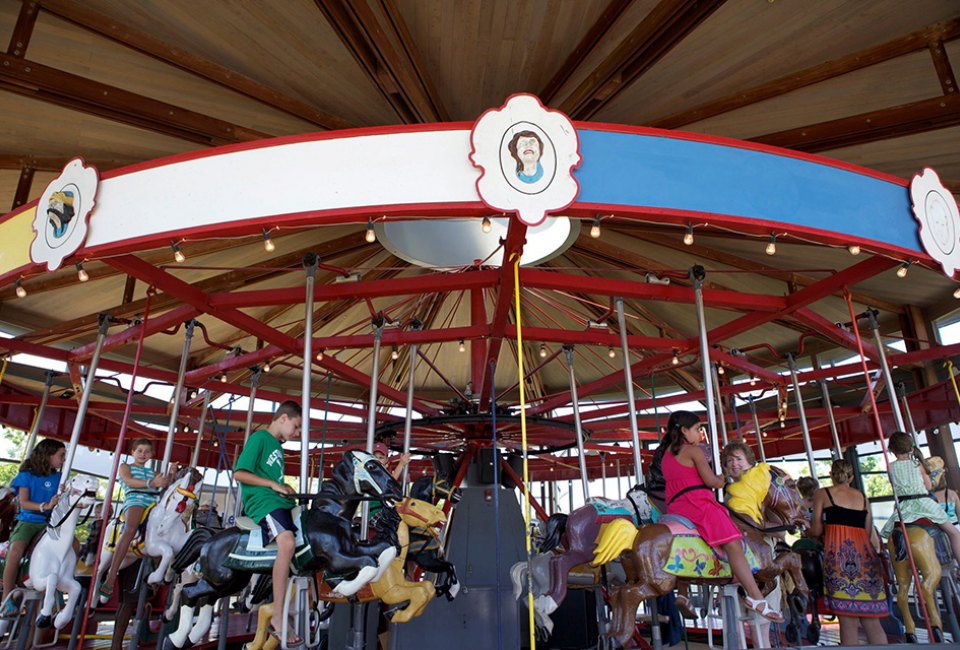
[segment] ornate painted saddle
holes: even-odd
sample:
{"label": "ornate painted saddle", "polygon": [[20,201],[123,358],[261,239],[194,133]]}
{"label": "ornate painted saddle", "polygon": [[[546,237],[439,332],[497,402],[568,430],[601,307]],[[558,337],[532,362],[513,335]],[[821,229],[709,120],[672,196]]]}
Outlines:
{"label": "ornate painted saddle", "polygon": [[[926,518],[907,524],[907,528],[922,528],[934,541],[937,557],[940,564],[944,566],[950,565],[953,561],[952,552],[942,530],[935,524]],[[908,560],[908,553],[904,539],[902,528],[897,525],[891,534],[895,553],[895,561],[900,562]]]}
{"label": "ornate painted saddle", "polygon": [[635,527],[639,525],[635,511],[631,508],[624,506],[622,502],[594,499],[587,504],[594,508],[595,514],[594,523],[602,525],[618,519],[628,519]]}
{"label": "ornate painted saddle", "polygon": [[[669,528],[673,536],[670,556],[664,568],[665,571],[680,578],[695,580],[699,579],[718,580],[732,579],[732,573],[724,552],[713,549],[700,537],[694,524],[686,518],[678,515],[671,514],[662,516],[658,523]],[[744,540],[743,545],[746,558],[753,572],[759,571],[760,566],[756,557]]]}
{"label": "ornate painted saddle", "polygon": [[[153,503],[144,509],[137,525],[137,533],[130,545],[128,552],[139,558],[143,558],[143,551],[145,543],[146,523],[151,513],[157,504]],[[127,511],[123,510],[119,516],[113,520],[107,531],[107,541],[105,546],[109,551],[114,551],[123,531],[127,516]]]}
{"label": "ornate painted saddle", "polygon": [[[275,541],[264,546],[262,532],[259,526],[250,517],[237,517],[237,526],[241,532],[225,562],[226,567],[239,570],[259,572],[268,571],[275,561],[277,550]],[[301,508],[297,507],[290,513],[297,528],[295,535],[296,546],[294,555],[291,565],[293,572],[300,573],[313,560],[313,553],[301,530]]]}

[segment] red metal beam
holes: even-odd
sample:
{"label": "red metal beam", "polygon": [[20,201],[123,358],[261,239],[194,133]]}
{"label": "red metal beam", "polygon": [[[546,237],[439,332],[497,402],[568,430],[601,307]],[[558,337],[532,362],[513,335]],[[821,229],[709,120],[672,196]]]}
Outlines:
{"label": "red metal beam", "polygon": [[[538,327],[523,327],[523,336],[525,340],[552,343],[595,345],[606,346],[620,346],[620,335],[604,330],[591,330],[575,331],[559,329]],[[672,350],[684,342],[675,339],[637,335],[628,335],[628,344],[632,349],[640,348]],[[506,337],[516,337],[516,326],[510,323],[506,328]]]}
{"label": "red metal beam", "polygon": [[786,380],[784,377],[767,369],[752,363],[744,357],[733,355],[718,348],[712,348],[710,351],[710,356],[713,361],[723,361],[726,366],[736,368],[772,384],[785,384]]}
{"label": "red metal beam", "polygon": [[[505,458],[501,457],[501,466],[503,471],[519,488],[522,494],[528,495],[527,488],[522,479],[513,469],[509,464]],[[531,492],[528,496],[531,505],[541,519],[541,521],[546,521],[550,517],[534,497]],[[494,488],[498,489],[499,485]]]}
{"label": "red metal beam", "polygon": [[[851,333],[806,307],[795,310],[792,316],[794,320],[810,328],[828,340],[841,346],[859,353],[856,337]],[[878,352],[875,346],[867,341],[862,341],[863,350],[870,359],[878,359]]]}
{"label": "red metal beam", "polygon": [[[151,317],[146,326],[145,336],[150,336],[180,324],[191,319],[199,313],[192,305],[182,305],[156,317]],[[119,332],[105,337],[102,350],[105,353],[133,342],[139,337],[141,326],[134,324]],[[74,362],[82,362],[92,357],[96,347],[96,341],[76,348],[70,352],[69,359]]]}
{"label": "red metal beam", "polygon": [[[470,344],[471,362],[471,379],[472,389],[475,394],[481,393],[482,385],[484,378],[484,363],[486,355],[486,343],[482,340],[471,340]],[[470,310],[471,324],[475,327],[483,326],[489,334],[489,329],[486,325],[486,311],[484,291],[482,288],[470,290]]]}

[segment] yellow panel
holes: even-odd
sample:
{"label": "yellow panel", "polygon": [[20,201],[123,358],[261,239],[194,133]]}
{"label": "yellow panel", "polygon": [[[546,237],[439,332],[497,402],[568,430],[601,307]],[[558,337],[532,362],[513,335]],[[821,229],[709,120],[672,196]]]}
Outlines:
{"label": "yellow panel", "polygon": [[32,225],[36,212],[36,208],[30,208],[12,218],[0,223],[0,239],[4,244],[0,249],[0,276],[10,271],[30,263],[29,251],[34,235]]}

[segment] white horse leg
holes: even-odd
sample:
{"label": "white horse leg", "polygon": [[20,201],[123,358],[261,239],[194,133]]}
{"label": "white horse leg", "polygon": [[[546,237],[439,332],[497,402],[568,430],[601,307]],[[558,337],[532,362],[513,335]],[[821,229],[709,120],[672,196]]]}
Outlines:
{"label": "white horse leg", "polygon": [[380,553],[378,560],[378,565],[376,573],[370,582],[375,582],[379,580],[397,557],[397,552],[395,547],[392,545]]}
{"label": "white horse leg", "polygon": [[[56,597],[56,591],[57,585],[61,577],[55,573],[52,573],[45,578],[44,593],[44,597],[41,605],[41,609],[38,618],[38,627],[48,627]],[[45,621],[47,624],[41,624],[41,621]]]}
{"label": "white horse leg", "polygon": [[355,579],[348,581],[343,581],[336,586],[333,591],[336,595],[344,597],[349,597],[354,595],[364,586],[371,581],[378,569],[374,567],[365,567],[360,570]]}
{"label": "white horse leg", "polygon": [[63,610],[61,610],[55,618],[54,623],[55,628],[59,630],[64,628],[72,618],[82,589],[80,583],[75,580],[72,575],[74,571],[68,570],[65,575],[61,577],[58,586],[59,590],[65,593],[66,597],[66,604]]}
{"label": "white horse leg", "polygon": [[157,569],[147,576],[147,583],[151,585],[158,584],[163,581],[173,558],[173,548],[168,544],[159,541],[145,548],[146,554],[152,557],[160,557]]}
{"label": "white horse leg", "polygon": [[168,635],[168,638],[175,647],[180,648],[184,647],[193,624],[194,616],[194,607],[183,605],[180,609],[179,627],[172,633]]}
{"label": "white horse leg", "polygon": [[213,618],[214,604],[207,604],[201,608],[194,625],[189,635],[189,639],[192,644],[199,643],[209,631]]}

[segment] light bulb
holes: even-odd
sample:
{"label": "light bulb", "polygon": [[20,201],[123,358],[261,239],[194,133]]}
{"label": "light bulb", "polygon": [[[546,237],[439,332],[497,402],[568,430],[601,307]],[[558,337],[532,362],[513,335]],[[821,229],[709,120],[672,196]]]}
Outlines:
{"label": "light bulb", "polygon": [[465,343],[464,339],[460,339],[459,342],[459,352],[465,352]]}
{"label": "light bulb", "polygon": [[226,383],[227,381],[227,377],[226,373],[222,373],[220,377],[220,382],[222,383]]}
{"label": "light bulb", "polygon": [[848,252],[852,255],[859,255],[861,251],[861,249],[859,245],[855,244],[852,244],[848,246]]}
{"label": "light bulb", "polygon": [[547,355],[547,350],[545,344],[541,344],[539,350],[539,356],[544,359]]}
{"label": "light bulb", "polygon": [[723,375],[725,374],[725,370],[723,366],[718,364],[717,371],[718,375]]}
{"label": "light bulb", "polygon": [[393,345],[392,347],[391,354],[391,359],[396,361],[399,357],[399,353],[397,345]]}
{"label": "light bulb", "polygon": [[957,299],[960,299],[960,287],[958,287],[953,293],[953,297]]}
{"label": "light bulb", "polygon": [[264,248],[266,252],[271,253],[275,251],[275,245],[269,235],[269,231],[265,229],[263,231],[263,238]]}
{"label": "light bulb", "polygon": [[687,229],[683,237],[683,243],[688,246],[692,245],[694,242],[693,225],[688,225]]}
{"label": "light bulb", "polygon": [[318,362],[323,361],[324,357],[324,351],[322,348],[318,350],[316,354],[316,359]]}
{"label": "light bulb", "polygon": [[672,365],[679,365],[680,361],[678,355],[679,354],[675,351],[673,355],[672,361]]}
{"label": "light bulb", "polygon": [[609,346],[608,349],[608,357],[613,358],[617,355],[613,346]]}
{"label": "light bulb", "polygon": [[77,263],[76,266],[78,277],[79,282],[85,282],[89,280],[89,275],[83,267],[83,263]]}
{"label": "light bulb", "polygon": [[179,263],[183,263],[186,259],[186,258],[180,247],[178,243],[172,243],[171,247],[174,253],[174,257],[175,261]]}
{"label": "light bulb", "polygon": [[896,272],[898,277],[903,278],[907,275],[910,264],[910,262],[905,262],[899,266]]}
{"label": "light bulb", "polygon": [[771,235],[770,240],[766,246],[765,250],[766,254],[771,256],[776,254],[776,235]]}
{"label": "light bulb", "polygon": [[20,280],[15,281],[15,292],[18,298],[22,298],[26,297],[27,293],[26,289],[22,285]]}
{"label": "light bulb", "polygon": [[595,239],[599,238],[601,234],[601,230],[600,219],[598,216],[593,222],[590,231],[590,236]]}
{"label": "light bulb", "polygon": [[751,386],[755,386],[757,381],[755,376],[751,376],[750,383]]}
{"label": "light bulb", "polygon": [[492,225],[488,216],[484,216],[482,221],[481,228],[483,233],[490,233],[492,229]]}
{"label": "light bulb", "polygon": [[263,372],[265,373],[269,373],[271,369],[271,366],[269,362],[265,362],[263,366]]}
{"label": "light bulb", "polygon": [[376,242],[376,235],[373,226],[372,218],[367,220],[368,222],[365,237],[366,242],[371,243]]}

